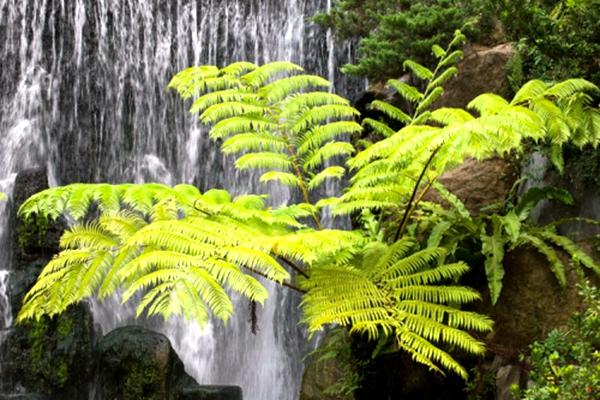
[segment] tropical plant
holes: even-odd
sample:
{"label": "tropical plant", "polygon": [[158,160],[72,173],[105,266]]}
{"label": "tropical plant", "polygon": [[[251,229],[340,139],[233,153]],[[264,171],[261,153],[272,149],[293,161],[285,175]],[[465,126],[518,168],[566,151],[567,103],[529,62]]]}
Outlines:
{"label": "tropical plant", "polygon": [[[102,299],[124,288],[123,301],[142,294],[137,315],[181,315],[202,325],[208,321],[210,310],[216,317],[226,321],[233,312],[233,305],[224,287],[262,304],[267,298],[267,290],[252,274],[297,289],[290,281],[290,273],[275,259],[280,256],[300,273],[304,273],[293,261],[313,262],[335,254],[340,257],[363,241],[360,235],[350,231],[321,230],[299,230],[291,237],[292,229],[302,227],[290,214],[287,208],[265,211],[264,196],[246,195],[232,200],[227,192],[213,189],[203,194],[191,185],[179,185],[173,188],[156,184],[133,185],[76,184],[42,191],[24,203],[19,212],[24,219],[55,218],[65,212],[78,222],[63,234],[60,244],[62,251],[48,264],[27,296],[18,320],[62,313],[69,305],[93,296]],[[89,221],[86,217],[93,206],[101,211],[99,218]]]}
{"label": "tropical plant", "polygon": [[[276,181],[299,190],[304,202],[274,209],[265,208],[263,196],[248,195],[232,201],[225,191],[212,191],[202,194],[185,184],[171,188],[161,185],[74,185],[46,190],[27,201],[19,211],[24,218],[55,218],[66,212],[79,223],[64,233],[61,243],[63,250],[51,261],[27,296],[18,320],[60,312],[73,303],[94,295],[102,297],[123,289],[123,300],[139,297],[138,315],[183,316],[204,324],[210,313],[226,321],[234,310],[225,287],[262,303],[267,294],[255,275],[306,293],[302,302],[310,332],[332,323],[348,325],[372,338],[391,335],[414,359],[438,371],[449,370],[465,376],[464,370],[451,356],[437,346],[446,344],[480,354],[484,346],[462,329],[489,330],[492,324],[487,318],[458,310],[455,306],[477,299],[477,294],[466,288],[433,286],[459,276],[468,268],[463,264],[442,265],[435,261],[443,248],[418,252],[409,239],[390,246],[380,243],[365,247],[369,240],[361,231],[324,230],[320,222],[321,205],[314,203],[314,192],[325,179],[342,177],[343,168],[330,163],[355,151],[351,144],[338,139],[363,129],[353,119],[357,113],[343,98],[324,91],[310,91],[315,87],[327,88],[328,83],[321,78],[305,74],[294,64],[278,62],[258,67],[249,63],[236,63],[221,69],[210,66],[190,68],[176,75],[170,83],[184,98],[196,97],[191,108],[203,122],[211,124],[210,137],[223,140],[223,151],[237,154],[236,167],[262,170],[261,181]],[[335,270],[356,278],[345,286],[326,278]],[[337,296],[321,314],[318,310],[325,293],[332,293],[333,284]],[[381,266],[371,265],[369,256],[384,256]],[[101,216],[90,219],[89,210],[97,208]],[[364,295],[377,295],[371,300]]]}
{"label": "tropical plant", "polygon": [[561,80],[571,76],[582,76],[598,85],[600,81],[599,65],[597,55],[600,51],[600,34],[597,28],[597,22],[600,17],[600,3],[595,0],[573,0],[551,1],[529,0],[524,1],[512,0],[505,0],[501,2],[488,2],[487,8],[500,18],[509,40],[515,42],[522,62],[522,74],[525,79],[535,77],[550,80]]}
{"label": "tropical plant", "polygon": [[581,287],[581,291],[586,307],[585,311],[572,316],[567,327],[551,331],[544,340],[536,342],[531,346],[530,358],[531,370],[530,375],[531,383],[527,389],[516,395],[525,400],[592,400],[598,398],[600,385],[600,290],[586,282]]}
{"label": "tropical plant", "polygon": [[483,354],[485,346],[464,331],[488,331],[492,325],[491,320],[479,314],[461,310],[457,307],[480,299],[479,294],[471,289],[455,285],[444,286],[443,282],[454,282],[470,268],[464,263],[441,264],[439,260],[446,254],[443,247],[419,250],[412,239],[404,239],[389,245],[379,242],[372,242],[354,260],[336,265],[327,265],[313,269],[310,279],[305,280],[303,287],[309,290],[303,298],[305,321],[312,331],[331,324],[349,327],[351,332],[363,334],[372,339],[393,338],[396,346],[412,355],[413,359],[440,373],[439,365],[466,378],[467,374],[463,367],[439,346],[452,346],[472,354]]}
{"label": "tropical plant", "polygon": [[[487,208],[495,208],[493,214],[483,213],[473,216],[460,200],[438,183],[433,186],[441,197],[451,207],[445,208],[438,204],[423,202],[415,228],[416,235],[427,237],[427,246],[435,247],[444,246],[453,256],[458,249],[465,248],[465,243],[475,240],[477,244],[474,249],[470,243],[469,250],[481,252],[485,259],[484,264],[492,304],[496,304],[501,292],[503,278],[505,274],[503,262],[505,252],[521,247],[527,246],[535,249],[546,258],[552,271],[561,287],[565,287],[567,283],[565,263],[560,258],[559,251],[566,253],[575,267],[585,267],[600,275],[600,266],[575,243],[567,237],[557,233],[557,227],[568,220],[561,220],[541,226],[532,225],[529,221],[530,213],[541,200],[556,200],[568,205],[573,204],[573,197],[564,190],[552,187],[531,188],[517,198],[516,203],[505,201],[497,205],[491,205]],[[590,223],[598,224],[598,221],[581,219]]]}
{"label": "tropical plant", "polygon": [[[392,80],[388,83],[405,99],[415,104],[415,113],[408,115],[398,108],[381,101],[376,101],[373,106],[406,125],[396,132],[384,123],[365,121],[374,129],[386,137],[356,155],[347,163],[355,172],[348,190],[331,204],[335,214],[352,213],[366,208],[377,209],[380,214],[397,215],[399,209],[407,210],[396,233],[396,240],[406,225],[407,219],[438,176],[461,163],[467,158],[481,159],[513,153],[522,153],[528,141],[542,142],[552,148],[551,161],[562,171],[562,147],[567,141],[581,148],[588,145],[596,147],[600,141],[600,111],[593,106],[591,94],[599,91],[596,86],[583,79],[573,79],[553,84],[533,80],[524,85],[510,102],[495,94],[483,94],[471,101],[467,107],[477,114],[456,108],[444,108],[428,111],[434,101],[444,93],[439,85],[456,73],[456,68],[446,66],[462,54],[458,50],[452,51],[434,49],[439,59],[438,66],[433,71],[408,59],[405,64],[416,76],[425,81],[425,89],[422,93],[415,87],[403,82]],[[459,33],[452,43],[459,41],[462,37]]]}
{"label": "tropical plant", "polygon": [[201,122],[211,124],[210,137],[216,140],[223,140],[221,148],[224,153],[238,155],[234,165],[239,169],[256,169],[265,171],[259,179],[263,182],[276,181],[284,185],[300,189],[304,201],[296,207],[311,217],[316,227],[320,226],[319,211],[315,208],[312,194],[328,179],[339,179],[345,175],[345,168],[331,163],[337,159],[343,159],[354,152],[354,147],[343,137],[361,132],[361,126],[354,121],[359,112],[349,105],[349,101],[327,91],[315,91],[315,89],[328,89],[331,83],[318,76],[304,74],[299,66],[285,62],[275,62],[258,67],[249,63],[236,63],[221,69],[209,66],[189,68],[175,75],[169,85],[180,93],[184,99],[198,95],[189,111],[199,113]]}

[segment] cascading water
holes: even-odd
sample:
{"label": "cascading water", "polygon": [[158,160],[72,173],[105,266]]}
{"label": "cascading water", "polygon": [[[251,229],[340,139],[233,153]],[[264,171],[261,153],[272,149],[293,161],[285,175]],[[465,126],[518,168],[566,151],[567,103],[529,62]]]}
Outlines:
{"label": "cascading water", "polygon": [[[43,165],[48,168],[51,183],[146,181],[194,183],[202,189],[223,187],[235,194],[269,192],[258,185],[255,175],[238,173],[206,138],[205,132],[186,111],[179,98],[165,89],[173,73],[190,65],[205,64],[224,65],[241,59],[260,63],[277,60],[290,60],[335,81],[337,90],[350,96],[355,83],[339,74],[336,69],[354,50],[351,44],[334,46],[333,37],[309,22],[307,17],[330,6],[330,0],[0,0],[0,190],[10,193],[15,173],[30,166]],[[251,333],[247,321],[247,304],[238,300],[236,316],[226,327],[216,321],[203,329],[179,320],[159,324],[155,321],[145,322],[169,336],[190,374],[201,383],[240,384],[247,400],[291,400],[297,398],[302,366],[301,359],[306,347],[302,329],[297,326],[297,297],[279,288],[271,287],[271,296],[264,309],[259,310],[259,331],[256,336]],[[115,302],[106,304],[92,304],[95,318],[104,333],[117,326],[133,323],[131,311]],[[10,311],[5,307],[7,266],[0,264],[0,330],[10,322]],[[270,190],[273,204],[286,203],[289,192]],[[7,229],[6,205],[0,202],[0,237]],[[0,260],[8,260],[6,240],[0,238]]]}

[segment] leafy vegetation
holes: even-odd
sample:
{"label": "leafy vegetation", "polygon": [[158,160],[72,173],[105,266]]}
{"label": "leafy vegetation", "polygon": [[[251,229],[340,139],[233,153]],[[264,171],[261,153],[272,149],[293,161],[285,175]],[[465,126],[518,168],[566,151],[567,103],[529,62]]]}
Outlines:
{"label": "leafy vegetation", "polygon": [[361,37],[358,63],[344,66],[342,71],[349,74],[365,76],[374,80],[384,80],[391,77],[399,77],[403,74],[402,66],[405,60],[410,59],[426,65],[436,61],[430,50],[434,44],[450,42],[456,29],[471,30],[464,25],[473,18],[467,11],[471,2],[454,0],[414,1],[401,0],[371,1],[343,0],[336,2],[330,13],[322,13],[315,16],[316,22],[326,27],[332,28],[340,38]]}
{"label": "leafy vegetation", "polygon": [[491,11],[501,19],[509,39],[517,43],[522,65],[524,79],[535,77],[547,80],[560,80],[572,76],[583,76],[596,84],[600,84],[599,61],[597,56],[600,52],[600,33],[598,29],[597,22],[600,17],[600,3],[594,0],[547,1],[533,0],[521,1],[513,0],[505,0],[501,2],[490,2]]}
{"label": "leafy vegetation", "polygon": [[[319,214],[324,206],[312,202],[311,193],[323,180],[342,177],[344,168],[323,165],[326,160],[342,158],[354,151],[351,145],[336,138],[362,129],[353,119],[357,112],[343,99],[324,91],[314,91],[314,86],[326,88],[324,79],[303,74],[299,66],[278,62],[258,67],[248,63],[237,63],[221,69],[214,67],[191,68],[176,75],[170,85],[186,97],[196,96],[191,112],[199,112],[202,121],[212,124],[211,137],[222,140],[223,151],[240,154],[235,166],[263,170],[262,181],[275,180],[299,190],[305,202],[277,209],[266,209],[262,196],[250,195],[231,200],[225,191],[212,191],[202,194],[186,184],[171,188],[161,185],[72,185],[43,192],[28,200],[19,211],[24,218],[54,218],[67,211],[78,223],[63,235],[60,254],[49,263],[28,296],[19,316],[19,320],[62,312],[68,305],[94,295],[104,297],[122,288],[124,302],[139,295],[138,315],[180,315],[204,324],[211,314],[226,321],[234,310],[225,287],[261,303],[268,295],[255,274],[306,293],[303,302],[307,326],[313,333],[328,324],[340,324],[373,338],[390,335],[418,361],[438,371],[449,370],[466,377],[463,367],[438,346],[446,344],[474,353],[482,353],[485,347],[465,330],[488,331],[492,322],[483,316],[460,310],[457,306],[480,298],[474,291],[451,283],[469,268],[460,263],[446,265],[437,261],[443,249],[419,251],[410,238],[393,244],[369,242],[361,231],[344,231],[321,228]],[[100,210],[100,218],[89,220],[87,216],[90,207]],[[333,273],[355,278],[342,281],[329,279]],[[383,257],[375,264],[370,257],[376,255]],[[324,303],[323,296],[332,296]]]}
{"label": "leafy vegetation", "polygon": [[522,393],[520,397],[526,400],[590,400],[598,398],[600,385],[600,290],[586,282],[581,288],[581,293],[585,300],[586,310],[581,314],[574,315],[565,329],[558,329],[550,332],[545,340],[534,343],[531,347],[530,361],[532,368],[530,372],[531,386]]}
{"label": "leafy vegetation", "polygon": [[576,76],[585,77],[596,84],[600,84],[599,65],[597,55],[600,51],[600,34],[596,24],[600,16],[600,4],[595,0],[561,0],[557,1],[537,0],[508,0],[496,1],[486,0],[464,1],[457,0],[383,1],[372,0],[368,1],[342,0],[336,2],[329,13],[318,14],[314,19],[321,25],[332,29],[341,38],[360,38],[360,46],[357,64],[345,66],[344,72],[365,76],[371,79],[383,81],[402,76],[401,66],[406,59],[412,59],[429,66],[436,62],[430,51],[432,44],[449,41],[454,30],[462,27],[470,40],[504,40],[512,41],[517,44],[519,56],[509,75],[516,89],[532,78],[557,81]]}
{"label": "leafy vegetation", "polygon": [[[212,190],[202,194],[192,186],[80,184],[46,190],[29,199],[19,210],[23,219],[54,219],[67,212],[77,223],[61,237],[61,252],[48,264],[26,298],[18,318],[22,320],[60,313],[69,305],[94,295],[101,298],[123,290],[123,300],[138,299],[138,315],[182,316],[204,324],[212,315],[227,322],[234,310],[227,288],[261,304],[268,295],[260,279],[269,279],[303,293],[304,321],[312,333],[334,324],[374,340],[392,341],[395,347],[411,354],[414,360],[438,372],[451,371],[466,379],[467,372],[447,351],[458,350],[482,355],[485,346],[468,332],[491,331],[492,320],[464,308],[481,296],[458,282],[470,267],[453,257],[452,241],[444,240],[443,230],[453,223],[450,214],[421,200],[431,186],[443,192],[435,179],[468,157],[482,158],[521,151],[526,140],[545,141],[556,149],[553,161],[560,166],[562,144],[596,145],[600,139],[600,113],[590,105],[589,93],[598,89],[582,78],[551,84],[533,80],[520,89],[511,103],[493,94],[482,95],[469,104],[474,113],[460,109],[429,110],[443,92],[442,85],[457,72],[455,64],[463,53],[456,48],[465,38],[459,31],[446,49],[432,46],[438,65],[432,70],[410,59],[403,65],[424,82],[421,89],[397,80],[388,83],[413,105],[407,111],[377,100],[371,106],[404,126],[398,132],[373,118],[362,123],[383,139],[359,152],[344,138],[361,132],[356,110],[343,98],[330,93],[326,79],[306,74],[299,66],[282,61],[258,66],[243,61],[221,68],[213,66],[191,67],[177,74],[169,85],[186,99],[194,99],[190,111],[211,127],[209,136],[221,142],[222,151],[236,156],[236,168],[261,170],[261,182],[277,182],[298,191],[302,199],[298,204],[275,208],[266,207],[265,196],[251,194],[232,199],[226,191]],[[535,247],[549,249],[548,241],[563,248],[589,268],[597,267],[571,243],[545,229],[535,233],[523,224],[535,201],[526,194],[506,215],[491,215],[473,232],[489,259],[490,285],[495,300],[500,291],[503,246],[546,240]],[[334,215],[360,215],[363,229],[351,230],[324,229],[320,214],[329,206]],[[344,194],[318,200],[315,192],[326,180],[344,178],[347,166],[355,171]],[[419,218],[427,212],[434,227],[425,244],[418,228]],[[458,200],[450,203],[472,225]]]}

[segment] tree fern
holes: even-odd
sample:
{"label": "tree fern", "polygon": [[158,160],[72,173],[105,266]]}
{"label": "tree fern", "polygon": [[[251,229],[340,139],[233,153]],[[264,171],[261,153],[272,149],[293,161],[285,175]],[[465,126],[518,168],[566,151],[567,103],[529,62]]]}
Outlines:
{"label": "tree fern", "polygon": [[397,348],[407,351],[415,360],[438,372],[449,370],[466,378],[467,374],[463,367],[441,348],[445,345],[449,345],[474,354],[483,354],[484,345],[464,330],[489,331],[493,325],[489,319],[478,314],[461,310],[457,306],[479,299],[479,295],[472,290],[461,286],[443,286],[442,282],[450,282],[466,272],[469,268],[463,263],[437,265],[436,261],[444,250],[436,248],[414,252],[415,243],[405,239],[389,246],[379,243],[372,243],[360,257],[362,261],[314,269],[310,279],[303,280],[302,287],[308,290],[302,301],[306,322],[312,332],[320,330],[324,325],[333,324],[347,326],[354,332],[376,339],[382,336],[394,338]]}
{"label": "tree fern", "polygon": [[[453,65],[462,54],[451,46],[445,51],[436,50],[440,61],[433,71],[408,60],[405,65],[415,76],[424,80],[425,90],[422,92],[407,83],[391,80],[388,85],[397,90],[399,95],[414,105],[414,112],[410,114],[382,101],[375,101],[371,107],[405,126],[396,132],[379,121],[367,120],[364,124],[385,138],[360,152],[348,161],[348,166],[355,171],[350,187],[344,195],[332,202],[334,213],[339,214],[360,211],[359,203],[364,200],[364,208],[384,208],[390,193],[395,193],[393,204],[406,202],[416,185],[424,189],[440,175],[461,163],[467,157],[479,159],[523,151],[523,142],[536,141],[552,146],[552,160],[560,171],[562,167],[561,145],[569,142],[581,147],[587,145],[597,146],[600,139],[600,111],[593,105],[590,94],[599,90],[592,84],[582,79],[573,79],[552,84],[536,81],[526,83],[510,102],[494,94],[482,94],[469,103],[468,108],[471,112],[463,109],[441,108],[430,112],[430,107],[443,92],[442,84],[457,73]],[[417,179],[423,170],[423,179]],[[435,150],[435,158],[429,159]]]}
{"label": "tree fern", "polygon": [[[205,83],[200,73],[195,75],[186,70],[175,76],[169,84],[185,98],[190,92],[200,96],[192,104],[191,112],[200,114],[200,121],[212,125],[209,135],[214,139],[225,139],[222,148],[225,153],[237,155],[235,166],[240,169],[256,169],[264,172],[261,178],[262,182],[277,181],[284,185],[299,188],[306,204],[314,204],[317,200],[310,193],[317,190],[327,179],[342,179],[345,171],[341,165],[331,170],[331,162],[347,157],[354,152],[353,145],[344,141],[345,136],[360,133],[361,127],[354,120],[358,113],[347,100],[325,91],[331,84],[321,77],[304,74],[301,67],[288,62],[274,62],[257,67],[244,65],[244,69],[229,66],[219,69],[215,67],[200,67],[202,71],[209,70]],[[226,78],[233,82],[225,89],[212,90],[210,83],[214,78]],[[318,227],[320,220],[317,213],[310,214]]]}

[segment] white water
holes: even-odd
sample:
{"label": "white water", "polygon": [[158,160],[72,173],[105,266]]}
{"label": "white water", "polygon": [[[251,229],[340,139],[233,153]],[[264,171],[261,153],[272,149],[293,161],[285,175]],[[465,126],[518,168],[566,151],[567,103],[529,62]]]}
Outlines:
{"label": "white water", "polygon": [[[310,24],[307,17],[332,5],[329,0],[0,0],[0,190],[10,193],[16,172],[34,166],[47,166],[51,184],[82,181],[194,183],[204,190],[213,187],[223,187],[234,193],[270,192],[274,204],[286,203],[290,195],[287,191],[259,186],[255,175],[238,173],[207,139],[204,131],[186,111],[180,99],[165,89],[169,79],[177,71],[193,64],[227,64],[241,59],[261,63],[276,60],[289,60],[304,66],[308,71],[326,76],[335,81],[338,91],[350,95],[350,82],[335,69],[354,51],[350,44],[335,52],[333,35]],[[246,301],[237,301],[237,316],[226,326],[217,321],[201,330],[197,326],[177,320],[167,322],[149,321],[143,323],[166,334],[184,362],[187,371],[201,383],[242,385],[246,400],[293,400],[297,398],[302,370],[302,356],[307,348],[304,331],[298,325],[297,296],[271,286],[271,296],[264,309],[259,309],[259,332],[256,336],[250,333]],[[9,256],[6,244],[7,216],[6,204],[0,204],[0,322],[10,326],[11,310],[2,304],[6,296]],[[131,310],[113,301],[106,304],[93,303],[94,316],[104,333],[118,326],[134,323]]]}

